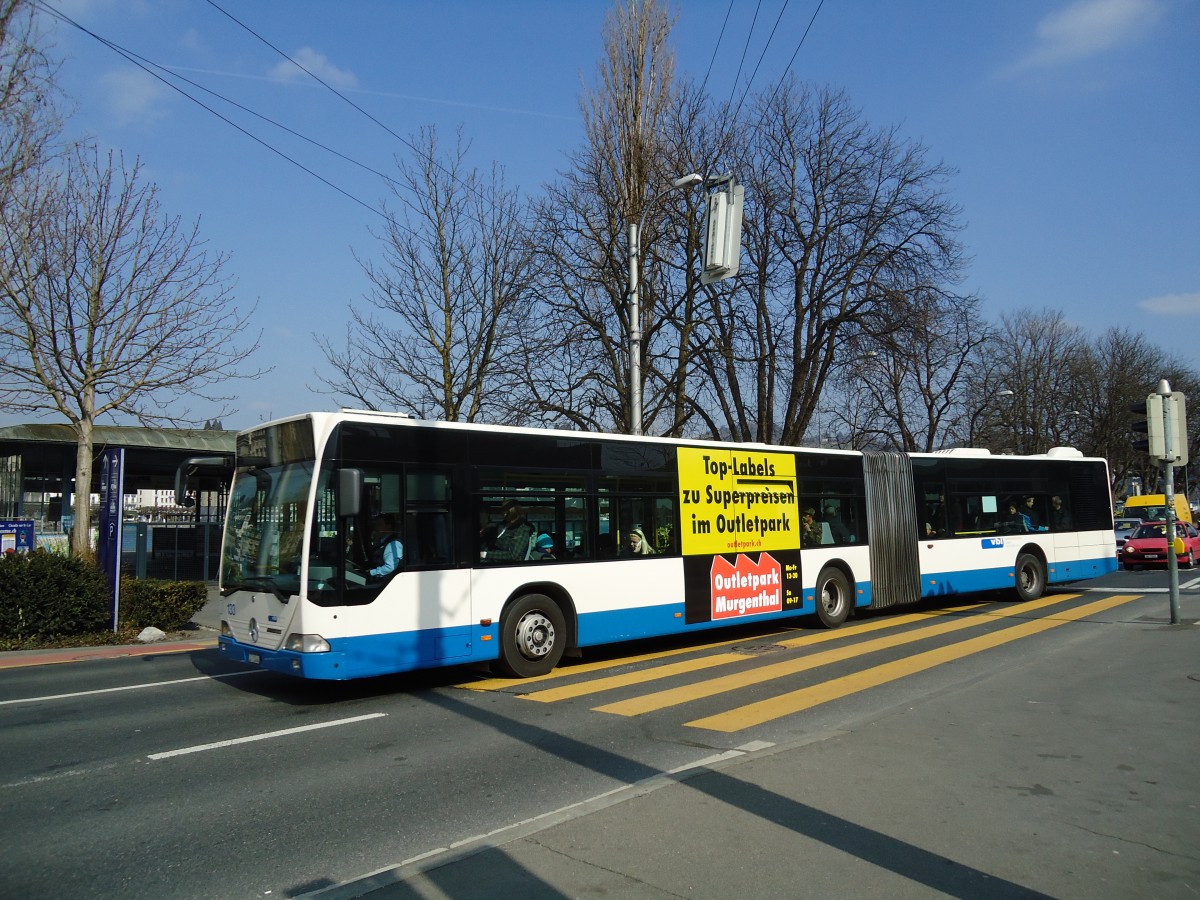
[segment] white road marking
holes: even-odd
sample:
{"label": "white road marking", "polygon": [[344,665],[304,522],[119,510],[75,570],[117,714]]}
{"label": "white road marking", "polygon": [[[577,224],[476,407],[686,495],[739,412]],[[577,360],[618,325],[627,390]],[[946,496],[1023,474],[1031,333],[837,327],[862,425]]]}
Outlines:
{"label": "white road marking", "polygon": [[157,753],[149,754],[147,758],[151,760],[158,760],[246,743],[277,738],[305,732],[355,723],[387,716],[387,713],[373,713],[364,715],[265,733]]}
{"label": "white road marking", "polygon": [[240,672],[212,675],[198,676],[180,679],[77,692],[0,701],[0,706],[66,699],[108,693],[143,689],[197,681],[204,681],[263,673],[268,670],[257,669]]}
{"label": "white road marking", "polygon": [[90,775],[100,772],[117,768],[116,762],[95,767],[80,769],[64,770],[48,775],[33,776],[22,780],[1,785],[0,788],[7,789],[36,785],[65,778]]}

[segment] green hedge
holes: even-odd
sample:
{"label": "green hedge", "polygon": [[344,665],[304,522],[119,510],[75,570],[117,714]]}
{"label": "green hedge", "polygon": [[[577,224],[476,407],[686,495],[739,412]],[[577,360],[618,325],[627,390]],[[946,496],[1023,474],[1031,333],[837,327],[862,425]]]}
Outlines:
{"label": "green hedge", "polygon": [[137,580],[123,577],[120,601],[120,619],[123,627],[134,628],[156,627],[164,631],[175,631],[185,628],[193,616],[207,603],[207,586],[202,582],[181,582],[153,579]]}
{"label": "green hedge", "polygon": [[104,630],[112,626],[111,593],[104,575],[89,561],[38,550],[25,554],[5,554],[0,557],[0,637],[22,640],[59,638]]}
{"label": "green hedge", "polygon": [[[90,560],[36,550],[29,554],[0,554],[0,639],[23,641],[55,640],[110,630],[112,626],[111,592],[106,578]],[[122,578],[120,603],[120,623],[123,629],[139,629],[152,626],[167,632],[184,629],[207,601],[207,588],[204,583]]]}

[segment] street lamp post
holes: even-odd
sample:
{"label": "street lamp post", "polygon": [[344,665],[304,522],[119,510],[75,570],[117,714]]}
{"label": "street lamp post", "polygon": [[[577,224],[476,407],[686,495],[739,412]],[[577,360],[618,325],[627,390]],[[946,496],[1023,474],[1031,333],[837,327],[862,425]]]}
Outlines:
{"label": "street lamp post", "polygon": [[645,204],[638,221],[629,223],[628,229],[629,297],[630,420],[630,434],[642,435],[642,382],[639,266],[640,262],[640,238],[649,209],[673,190],[692,187],[703,182],[703,175],[692,173],[673,180],[671,185]]}

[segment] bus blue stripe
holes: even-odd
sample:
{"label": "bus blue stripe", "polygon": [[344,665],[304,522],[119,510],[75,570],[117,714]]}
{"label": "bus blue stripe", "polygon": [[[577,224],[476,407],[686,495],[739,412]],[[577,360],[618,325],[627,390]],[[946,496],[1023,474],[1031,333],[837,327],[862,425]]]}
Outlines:
{"label": "bus blue stripe", "polygon": [[[330,639],[331,652],[306,654],[283,650],[271,651],[245,644],[224,636],[218,640],[223,657],[277,672],[317,679],[338,680],[374,676],[431,667],[468,664],[495,660],[499,654],[498,625],[459,627]],[[579,646],[588,646],[718,628],[738,624],[814,614],[813,590],[807,589],[800,610],[749,616],[740,619],[684,624],[684,603],[589,613],[578,616]],[[922,597],[935,597],[1009,588],[1013,586],[1012,566],[923,575]],[[1056,583],[1085,579],[1117,571],[1115,556],[1051,564],[1047,581]],[[856,583],[857,607],[869,606],[872,598],[869,582]]]}

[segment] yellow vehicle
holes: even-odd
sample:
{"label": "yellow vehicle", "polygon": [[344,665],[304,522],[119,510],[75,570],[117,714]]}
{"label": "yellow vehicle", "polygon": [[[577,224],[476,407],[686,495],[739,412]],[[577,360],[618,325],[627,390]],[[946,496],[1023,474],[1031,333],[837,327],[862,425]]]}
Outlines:
{"label": "yellow vehicle", "polygon": [[[1152,494],[1130,496],[1125,500],[1123,512],[1123,516],[1127,518],[1138,518],[1144,521],[1159,521],[1165,519],[1166,511],[1166,498],[1164,494]],[[1174,494],[1175,513],[1177,521],[1192,523],[1193,519],[1192,513],[1185,496],[1181,494]]]}

